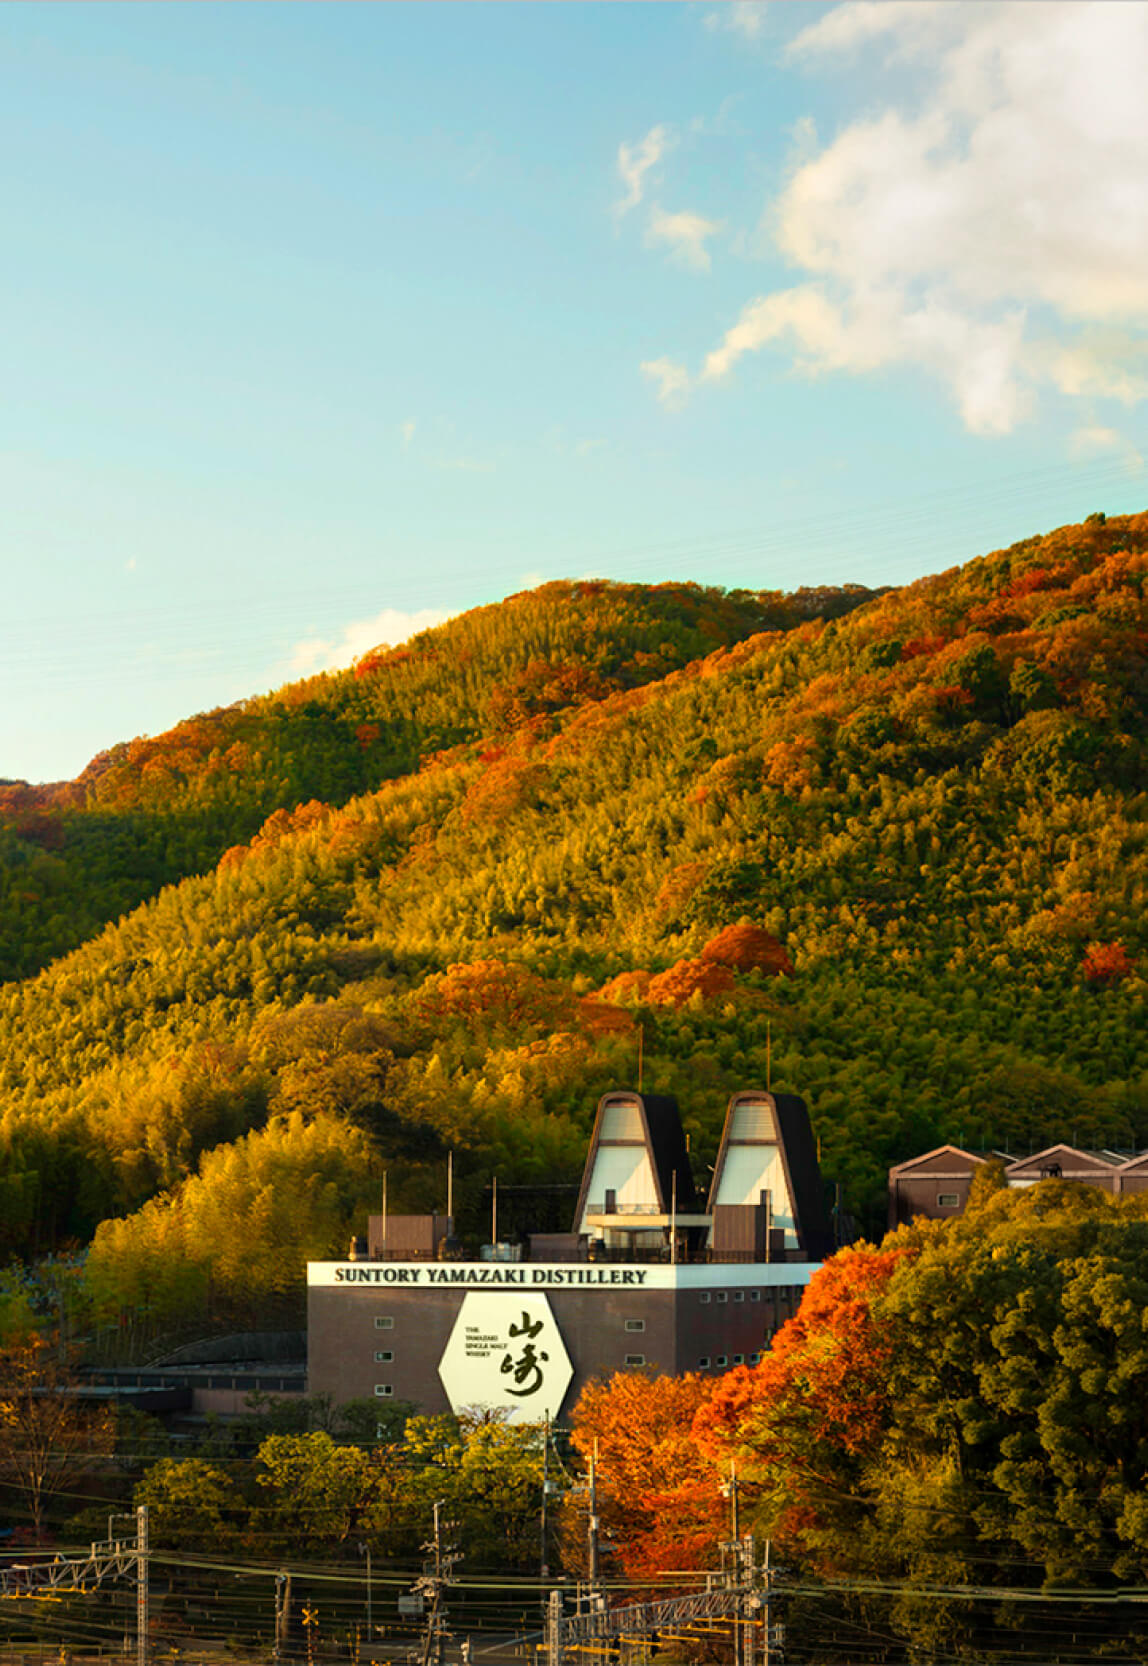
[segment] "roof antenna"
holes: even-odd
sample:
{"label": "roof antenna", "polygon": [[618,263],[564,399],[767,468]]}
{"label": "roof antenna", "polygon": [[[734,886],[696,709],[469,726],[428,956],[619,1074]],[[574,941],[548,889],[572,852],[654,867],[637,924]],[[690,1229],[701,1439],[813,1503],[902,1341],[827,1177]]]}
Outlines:
{"label": "roof antenna", "polygon": [[671,1263],[676,1265],[677,1259],[677,1184],[678,1176],[676,1166],[672,1172],[671,1215],[670,1247],[671,1253]]}

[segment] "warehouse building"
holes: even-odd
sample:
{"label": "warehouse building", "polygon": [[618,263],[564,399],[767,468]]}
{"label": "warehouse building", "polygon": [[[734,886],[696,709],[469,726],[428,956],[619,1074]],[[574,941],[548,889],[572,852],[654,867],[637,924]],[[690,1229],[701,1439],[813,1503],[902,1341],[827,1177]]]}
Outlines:
{"label": "warehouse building", "polygon": [[476,1406],[501,1408],[510,1420],[560,1419],[588,1380],[626,1369],[717,1372],[759,1359],[776,1329],[795,1313],[809,1277],[833,1246],[808,1112],[800,1098],[754,1090],[735,1094],[729,1103],[711,1185],[703,1202],[697,1193],[677,1104],[672,1098],[625,1091],[605,1094],[598,1108],[570,1233],[532,1233],[522,1244],[487,1244],[476,1259],[461,1259],[449,1215],[373,1216],[348,1260],[308,1265],[308,1390],[341,1401],[363,1397],[408,1400],[429,1413]]}
{"label": "warehouse building", "polygon": [[1021,1158],[1004,1152],[972,1153],[952,1144],[943,1146],[889,1169],[888,1225],[891,1230],[920,1216],[930,1219],[955,1218],[964,1213],[975,1174],[994,1160],[1002,1165],[1005,1184],[1012,1189],[1025,1188],[1047,1179],[1065,1179],[1096,1186],[1115,1196],[1131,1195],[1148,1189],[1148,1151],[1087,1150],[1061,1143]]}

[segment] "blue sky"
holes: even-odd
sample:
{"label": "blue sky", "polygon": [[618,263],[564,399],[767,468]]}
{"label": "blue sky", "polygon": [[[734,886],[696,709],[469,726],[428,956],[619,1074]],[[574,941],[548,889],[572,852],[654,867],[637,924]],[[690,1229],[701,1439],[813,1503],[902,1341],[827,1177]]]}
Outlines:
{"label": "blue sky", "polygon": [[1147,506],[1148,6],[1133,4],[907,5],[871,5],[8,5],[1,9],[0,536],[6,579],[0,678],[0,776],[71,777],[98,749],[269,687],[426,623],[551,577],[684,578],[728,586],[903,582],[1067,520]]}

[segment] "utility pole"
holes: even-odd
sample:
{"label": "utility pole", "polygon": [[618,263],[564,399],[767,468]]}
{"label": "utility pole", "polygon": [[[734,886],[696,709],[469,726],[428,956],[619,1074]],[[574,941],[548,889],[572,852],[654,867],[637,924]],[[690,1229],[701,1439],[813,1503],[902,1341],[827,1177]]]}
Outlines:
{"label": "utility pole", "polygon": [[137,1542],[137,1666],[147,1666],[149,1619],[149,1574],[148,1507],[142,1504],[136,1509]]}
{"label": "utility pole", "polygon": [[445,1507],[445,1501],[435,1501],[433,1508],[433,1540],[422,1547],[433,1553],[433,1560],[424,1566],[424,1574],[415,1587],[415,1591],[431,1599],[420,1658],[421,1666],[442,1666],[445,1637],[449,1634],[446,1622],[445,1590],[453,1581],[451,1570],[460,1559],[460,1554],[455,1547],[444,1543],[444,1529],[453,1529],[455,1523],[443,1523],[441,1512]]}
{"label": "utility pole", "polygon": [[763,1613],[764,1617],[762,1657],[762,1666],[772,1666],[773,1655],[772,1650],[774,1639],[771,1602],[772,1573],[771,1564],[771,1540],[766,1539],[762,1571],[763,1579]]}
{"label": "utility pole", "polygon": [[360,1554],[366,1556],[366,1606],[368,1649],[373,1635],[372,1596],[372,1571],[371,1548],[368,1541],[359,1541],[358,1546]]}
{"label": "utility pole", "polygon": [[591,1606],[594,1607],[599,1577],[599,1521],[597,1505],[596,1475],[597,1442],[595,1439],[595,1454],[590,1458],[589,1478],[588,1555],[588,1578]]}
{"label": "utility pole", "polygon": [[288,1640],[288,1631],[291,1596],[291,1574],[285,1570],[280,1570],[275,1577],[275,1617],[274,1660],[278,1663],[283,1657]]}
{"label": "utility pole", "polygon": [[[752,1576],[753,1560],[752,1537],[743,1543],[740,1531],[739,1487],[735,1464],[731,1463],[729,1482],[722,1485],[722,1492],[731,1502],[731,1540],[721,1547],[727,1586],[735,1598],[732,1617],[734,1650],[734,1666],[752,1666],[752,1642],[747,1637],[743,1622],[743,1612],[746,1606],[748,1594],[748,1583],[745,1576],[747,1553],[750,1577]],[[747,1659],[747,1640],[749,1646]]]}
{"label": "utility pole", "polygon": [[550,1578],[548,1558],[548,1501],[549,1479],[548,1465],[550,1436],[549,1417],[547,1413],[544,1423],[543,1432],[543,1461],[541,1515],[541,1544],[540,1577],[544,1582]]}
{"label": "utility pole", "polygon": [[550,1592],[547,1617],[547,1666],[562,1666],[562,1645],[561,1640],[562,1618],[562,1594],[560,1590],[555,1589]]}

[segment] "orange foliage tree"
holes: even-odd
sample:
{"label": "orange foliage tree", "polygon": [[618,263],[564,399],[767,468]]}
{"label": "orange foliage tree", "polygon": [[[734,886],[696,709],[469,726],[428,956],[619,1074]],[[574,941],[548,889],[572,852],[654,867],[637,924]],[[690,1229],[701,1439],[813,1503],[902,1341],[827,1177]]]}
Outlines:
{"label": "orange foliage tree", "polygon": [[696,994],[703,1000],[731,992],[735,987],[735,978],[726,967],[698,959],[683,959],[665,971],[652,977],[646,989],[645,998],[650,1004],[681,1008]]}
{"label": "orange foliage tree", "polygon": [[696,1415],[692,1433],[700,1449],[717,1464],[736,1459],[758,1495],[764,1527],[785,1553],[804,1552],[817,1564],[829,1544],[840,1543],[843,1521],[858,1504],[858,1482],[888,1431],[892,1410],[888,1382],[893,1345],[874,1310],[901,1259],[914,1252],[905,1246],[886,1250],[861,1245],[840,1251],[813,1274],[798,1315],[781,1328],[760,1365],[728,1372]]}
{"label": "orange foliage tree", "polygon": [[768,932],[744,919],[736,924],[726,927],[706,944],[701,951],[701,960],[745,972],[758,969],[770,975],[793,974],[794,968],[782,944]]}
{"label": "orange foliage tree", "polygon": [[[697,1374],[653,1377],[641,1372],[620,1372],[607,1381],[591,1381],[583,1391],[572,1413],[573,1443],[587,1461],[597,1450],[596,1470],[599,1511],[607,1545],[628,1577],[639,1579],[713,1564],[717,1543],[727,1532],[718,1465],[691,1437],[692,1420],[714,1391],[714,1381]],[[575,1557],[581,1523],[576,1514],[565,1526]]]}
{"label": "orange foliage tree", "polygon": [[576,1006],[569,990],[518,965],[490,959],[468,963],[451,964],[444,973],[427,978],[411,1006],[425,1020],[434,1021],[451,1017],[488,1024],[521,1025],[550,1025],[571,1020]]}
{"label": "orange foliage tree", "polygon": [[1134,963],[1121,941],[1107,943],[1095,942],[1089,944],[1082,966],[1085,979],[1091,983],[1105,985],[1118,983],[1134,971]]}

